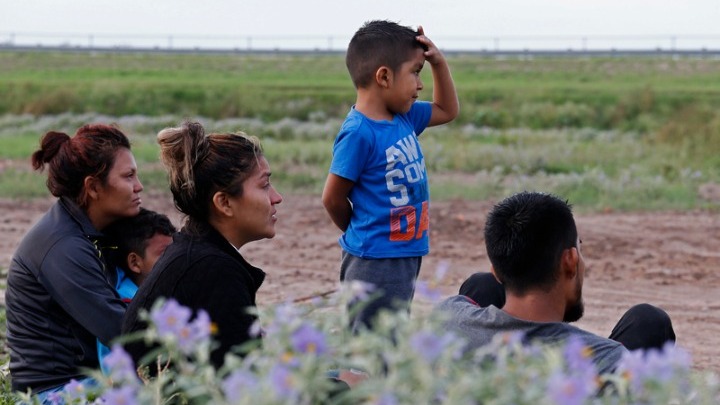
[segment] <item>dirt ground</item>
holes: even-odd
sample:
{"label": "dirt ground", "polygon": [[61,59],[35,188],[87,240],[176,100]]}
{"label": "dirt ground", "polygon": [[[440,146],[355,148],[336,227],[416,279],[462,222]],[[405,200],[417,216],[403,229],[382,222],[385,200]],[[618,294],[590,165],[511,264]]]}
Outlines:
{"label": "dirt ground", "polygon": [[[576,218],[583,242],[584,256],[590,272],[585,284],[584,294],[586,305],[585,316],[577,325],[602,335],[608,335],[615,322],[631,304],[649,302],[664,308],[673,320],[679,345],[691,351],[696,369],[720,372],[720,289],[720,216],[714,212],[689,212],[577,214]],[[244,247],[244,256],[252,263],[264,269],[268,275],[259,293],[259,305],[314,296],[335,290],[338,285],[340,248],[337,244],[339,232],[328,219],[317,196],[286,195],[278,210],[277,236],[273,239],[255,242]],[[442,287],[446,296],[456,294],[461,281],[474,272],[488,270],[489,262],[485,253],[482,233],[485,217],[493,202],[455,200],[434,202],[431,207],[431,254],[424,259],[421,280],[432,277],[438,264],[444,261],[451,265]],[[7,269],[14,249],[24,233],[52,203],[51,199],[20,201],[0,199],[0,269]],[[174,210],[168,195],[144,193],[144,206],[165,213],[179,226],[181,218]],[[419,296],[413,304],[413,316],[420,316],[432,306]]]}

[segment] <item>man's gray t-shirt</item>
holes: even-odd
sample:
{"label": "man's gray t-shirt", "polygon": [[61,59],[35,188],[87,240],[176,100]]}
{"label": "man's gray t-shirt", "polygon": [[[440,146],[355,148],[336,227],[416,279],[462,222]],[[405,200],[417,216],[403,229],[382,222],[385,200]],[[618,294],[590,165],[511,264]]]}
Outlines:
{"label": "man's gray t-shirt", "polygon": [[481,307],[465,296],[458,295],[447,299],[438,304],[437,309],[448,314],[446,321],[446,326],[462,336],[467,340],[466,350],[473,350],[490,343],[496,335],[506,333],[523,332],[526,341],[554,344],[567,340],[570,336],[578,336],[591,349],[593,360],[600,374],[608,373],[614,370],[626,349],[618,342],[598,336],[564,322],[549,322],[545,323],[528,321],[515,318],[495,306]]}

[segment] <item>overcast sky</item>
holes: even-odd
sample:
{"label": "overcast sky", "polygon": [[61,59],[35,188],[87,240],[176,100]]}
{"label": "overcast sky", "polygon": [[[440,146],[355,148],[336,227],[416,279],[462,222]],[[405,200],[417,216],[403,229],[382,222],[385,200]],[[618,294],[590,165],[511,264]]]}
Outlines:
{"label": "overcast sky", "polygon": [[112,36],[115,43],[124,34],[129,44],[143,36],[155,38],[161,45],[169,45],[170,37],[174,37],[176,47],[185,37],[218,37],[204,40],[220,44],[222,37],[243,38],[253,37],[254,46],[271,36],[280,37],[289,45],[291,38],[304,39],[318,37],[329,46],[343,48],[356,29],[365,21],[373,19],[388,19],[412,26],[423,25],[427,34],[441,46],[472,38],[499,38],[503,45],[525,41],[530,37],[544,38],[547,42],[555,38],[587,38],[590,46],[604,36],[641,38],[649,46],[667,46],[673,36],[678,46],[692,44],[720,49],[720,4],[720,0],[414,0],[117,0],[0,0],[0,42],[15,41],[50,42],[53,37],[31,36],[35,34],[64,34],[66,42],[103,42],[105,36]]}

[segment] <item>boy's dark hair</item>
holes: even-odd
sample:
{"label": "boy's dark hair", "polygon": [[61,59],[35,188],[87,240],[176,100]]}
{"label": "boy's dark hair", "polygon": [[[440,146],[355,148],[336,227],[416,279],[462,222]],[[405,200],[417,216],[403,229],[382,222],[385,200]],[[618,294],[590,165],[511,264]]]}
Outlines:
{"label": "boy's dark hair", "polygon": [[408,27],[386,20],[367,21],[354,35],[350,41],[346,55],[346,65],[352,80],[356,88],[363,88],[369,86],[378,68],[382,66],[386,66],[395,72],[402,64],[410,59],[412,51],[418,48],[428,50],[426,46],[415,39],[420,33]]}
{"label": "boy's dark hair", "polygon": [[548,288],[557,280],[561,257],[564,250],[577,246],[577,228],[573,217],[571,205],[555,196],[549,194],[533,192],[522,192],[507,198],[496,205],[488,215],[484,231],[486,249],[496,275],[506,289],[521,295],[531,288]]}
{"label": "boy's dark hair", "polygon": [[127,271],[127,258],[130,253],[135,253],[144,258],[146,248],[148,244],[148,240],[158,233],[169,236],[176,232],[176,229],[167,216],[141,207],[139,214],[133,217],[122,218],[114,222],[104,230],[104,234],[117,244],[117,249],[115,255],[116,259],[116,264]]}

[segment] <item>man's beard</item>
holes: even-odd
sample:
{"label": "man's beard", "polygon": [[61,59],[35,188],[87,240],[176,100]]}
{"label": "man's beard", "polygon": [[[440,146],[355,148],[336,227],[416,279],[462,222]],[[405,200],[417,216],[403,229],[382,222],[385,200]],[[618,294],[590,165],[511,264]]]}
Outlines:
{"label": "man's beard", "polygon": [[582,287],[579,285],[577,293],[577,300],[571,305],[567,306],[564,314],[563,321],[568,323],[577,321],[581,319],[584,313],[584,304],[582,296]]}

